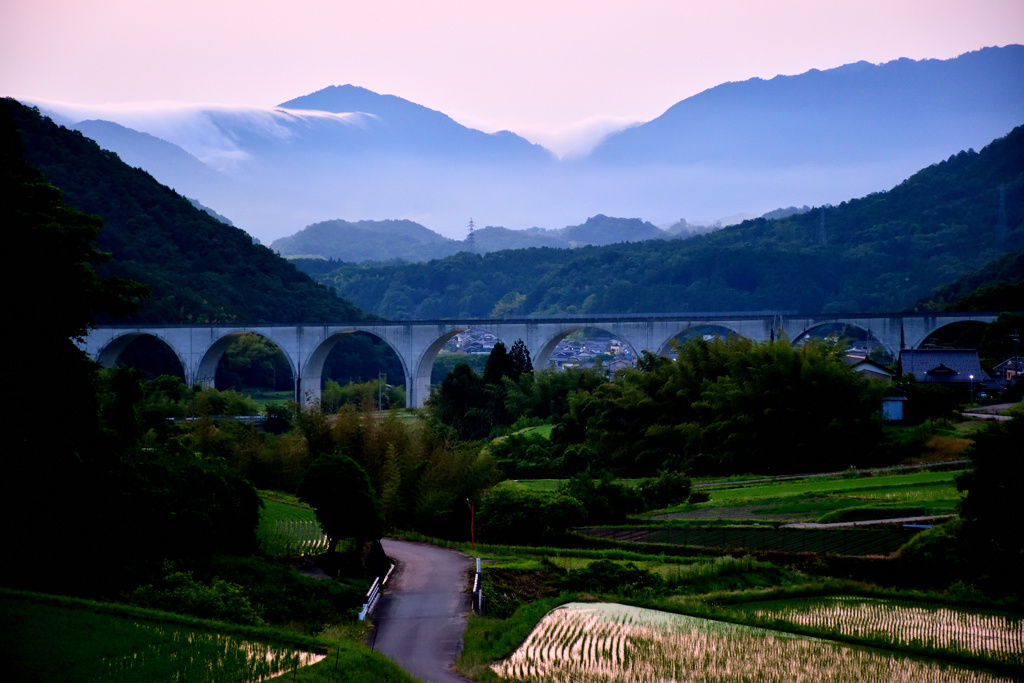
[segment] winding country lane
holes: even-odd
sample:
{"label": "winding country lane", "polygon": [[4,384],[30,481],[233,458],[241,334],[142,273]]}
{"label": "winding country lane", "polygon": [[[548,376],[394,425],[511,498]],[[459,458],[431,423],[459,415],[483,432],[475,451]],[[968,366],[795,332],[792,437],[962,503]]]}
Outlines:
{"label": "winding country lane", "polygon": [[373,618],[376,626],[368,641],[371,647],[385,654],[414,676],[427,683],[466,683],[464,679],[451,672],[450,667],[462,648],[462,637],[471,605],[470,586],[473,559],[459,552],[426,544],[384,539],[382,543],[386,554],[397,561],[397,566],[374,612]]}

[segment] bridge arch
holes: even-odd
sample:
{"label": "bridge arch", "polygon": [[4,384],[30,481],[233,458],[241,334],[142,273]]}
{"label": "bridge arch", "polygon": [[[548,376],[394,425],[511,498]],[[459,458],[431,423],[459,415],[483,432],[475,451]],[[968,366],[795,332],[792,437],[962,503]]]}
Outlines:
{"label": "bridge arch", "polygon": [[[831,332],[821,335],[827,330],[840,331],[844,328],[852,328],[864,333],[868,342],[873,341],[883,348],[893,362],[898,358],[899,349],[890,347],[869,325],[857,320],[850,320],[846,321],[822,321],[809,326],[799,334],[790,340],[795,345],[809,338],[819,336],[827,337]],[[852,346],[856,349],[856,342]]]}
{"label": "bridge arch", "polygon": [[268,340],[279,350],[287,362],[294,382],[297,377],[297,368],[295,360],[282,343],[271,334],[266,334],[255,329],[240,328],[235,330],[228,331],[212,341],[202,353],[196,368],[196,375],[192,383],[209,388],[215,388],[218,364],[230,345],[247,334],[255,334]]}
{"label": "bridge arch", "polygon": [[297,387],[297,400],[304,405],[312,405],[319,402],[322,395],[323,373],[328,358],[336,346],[349,335],[356,334],[366,335],[382,342],[394,353],[400,363],[405,380],[407,398],[409,394],[409,379],[410,375],[407,360],[389,340],[371,331],[353,328],[335,331],[327,336],[314,347],[301,365]]}
{"label": "bridge arch", "polygon": [[129,331],[115,336],[99,350],[94,359],[104,367],[109,368],[115,368],[126,350],[133,344],[145,338],[152,339],[161,344],[177,361],[179,368],[179,376],[187,382],[191,380],[188,376],[186,363],[172,342],[155,332]]}
{"label": "bridge arch", "polygon": [[406,372],[407,390],[407,405],[421,407],[430,394],[431,379],[434,363],[445,344],[458,335],[473,330],[492,334],[510,350],[512,343],[507,338],[509,330],[504,328],[498,320],[490,324],[486,321],[475,321],[467,324],[442,324],[413,362],[414,374]]}
{"label": "bridge arch", "polygon": [[612,338],[621,340],[629,347],[632,358],[636,359],[643,347],[639,345],[633,340],[615,330],[613,325],[603,326],[599,323],[589,322],[585,324],[574,325],[562,327],[542,340],[535,350],[531,350],[534,368],[539,370],[547,368],[550,364],[552,356],[559,343],[575,332],[586,330],[596,330],[607,334]]}
{"label": "bridge arch", "polygon": [[[687,326],[665,339],[658,348],[657,353],[660,356],[671,357],[674,353],[671,345],[673,341],[683,342],[688,339],[696,335],[703,335],[708,331],[712,334],[718,336],[726,336],[731,335],[746,336],[732,326],[716,322],[700,322],[702,323],[691,324]],[[724,331],[724,335],[718,334],[718,331]]]}
{"label": "bridge arch", "polygon": [[961,320],[957,321],[948,321],[933,327],[911,348],[927,348],[941,344],[934,338],[941,334],[954,342],[954,346],[962,348],[975,348],[979,345],[986,327],[992,323],[987,321],[975,320]]}

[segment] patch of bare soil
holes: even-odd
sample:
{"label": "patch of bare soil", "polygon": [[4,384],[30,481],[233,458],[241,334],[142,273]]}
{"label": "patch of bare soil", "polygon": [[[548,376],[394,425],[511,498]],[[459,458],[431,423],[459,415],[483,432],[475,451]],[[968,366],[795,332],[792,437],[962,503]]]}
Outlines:
{"label": "patch of bare soil", "polygon": [[522,602],[530,602],[556,591],[551,585],[552,575],[550,571],[546,570],[490,568],[486,570],[489,580],[496,591],[501,593],[504,597]]}

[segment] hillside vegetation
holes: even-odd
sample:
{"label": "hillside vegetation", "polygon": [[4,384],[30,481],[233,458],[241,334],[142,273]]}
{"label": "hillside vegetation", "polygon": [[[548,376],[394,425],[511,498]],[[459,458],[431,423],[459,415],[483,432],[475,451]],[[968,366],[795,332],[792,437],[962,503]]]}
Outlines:
{"label": "hillside vegetation", "polygon": [[103,217],[96,247],[113,255],[112,260],[97,267],[100,275],[130,278],[149,286],[153,294],[130,319],[139,322],[303,322],[364,319],[363,312],[316,284],[266,247],[255,244],[245,231],[223,224],[141,170],[130,168],[111,152],[104,151],[80,133],[59,126],[10,98],[0,101],[0,126],[19,131],[26,158],[63,192],[64,201],[78,209]]}
{"label": "hillside vegetation", "polygon": [[977,152],[966,150],[922,170],[890,190],[774,220],[760,219],[685,240],[660,240],[567,250],[545,248],[503,251],[480,256],[464,252],[428,263],[365,265],[346,264],[330,270],[323,261],[296,263],[364,309],[392,319],[588,313],[621,313],[783,309],[813,312],[866,312],[907,309],[942,286],[1024,246],[1024,128],[1020,127]]}

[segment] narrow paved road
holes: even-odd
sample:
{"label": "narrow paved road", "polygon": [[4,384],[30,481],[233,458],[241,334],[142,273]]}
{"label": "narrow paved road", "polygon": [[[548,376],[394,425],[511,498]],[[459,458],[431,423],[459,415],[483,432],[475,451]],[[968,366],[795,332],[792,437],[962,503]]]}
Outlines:
{"label": "narrow paved road", "polygon": [[471,604],[470,587],[472,559],[459,552],[426,544],[384,539],[382,543],[386,554],[398,563],[372,616],[376,626],[368,641],[371,647],[385,654],[414,676],[428,683],[466,683],[464,679],[451,672],[450,667],[462,648],[462,638]]}

